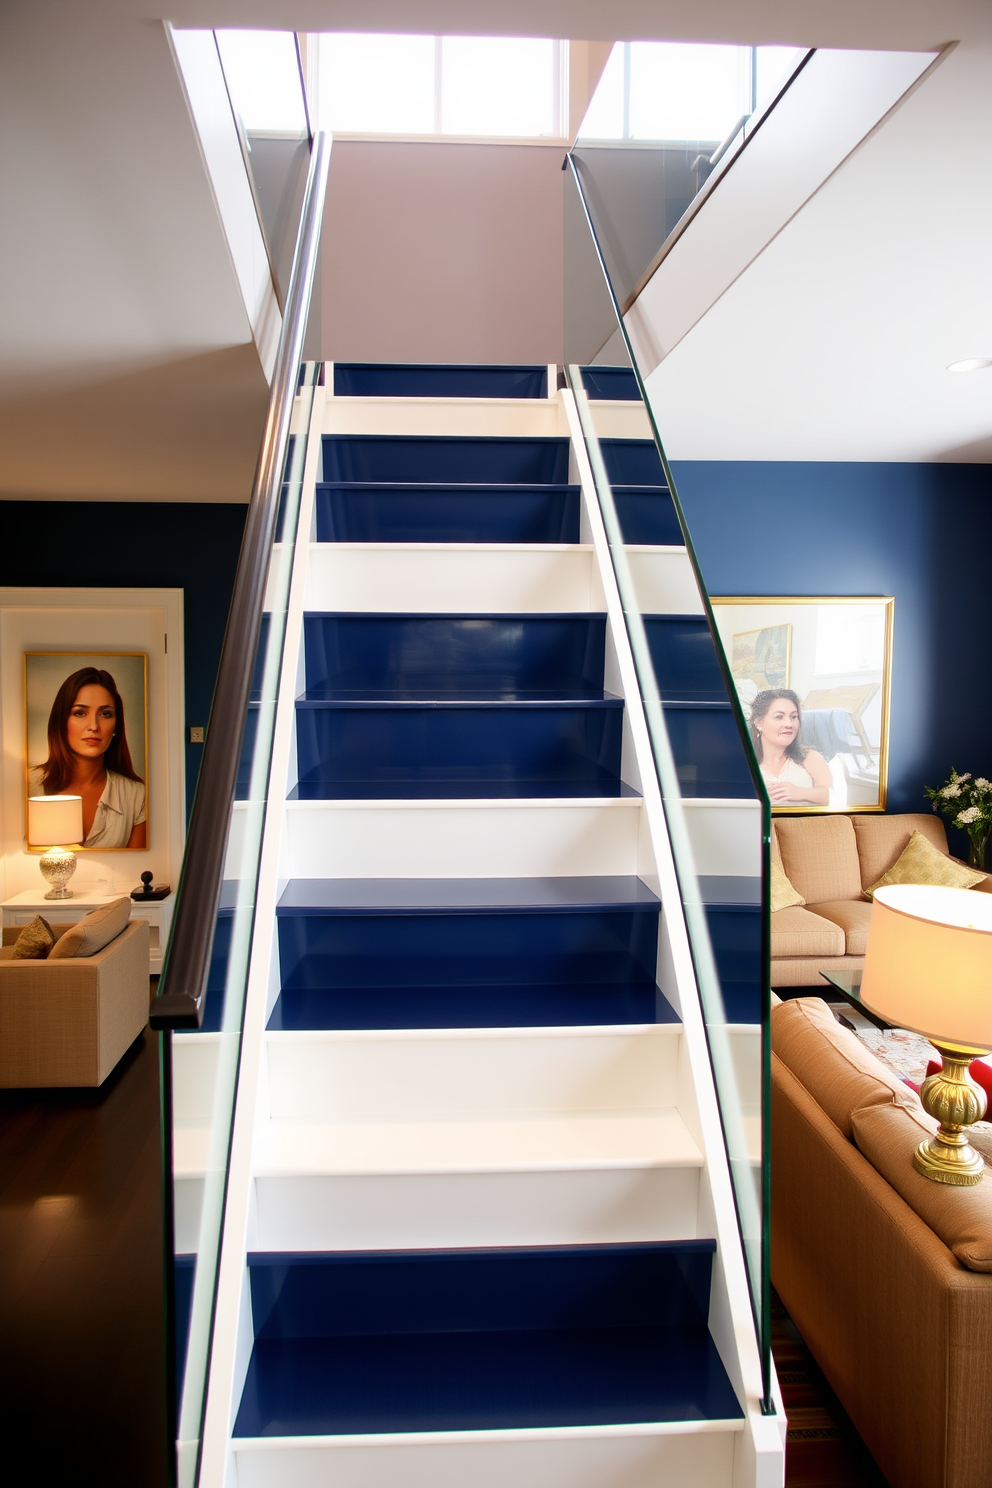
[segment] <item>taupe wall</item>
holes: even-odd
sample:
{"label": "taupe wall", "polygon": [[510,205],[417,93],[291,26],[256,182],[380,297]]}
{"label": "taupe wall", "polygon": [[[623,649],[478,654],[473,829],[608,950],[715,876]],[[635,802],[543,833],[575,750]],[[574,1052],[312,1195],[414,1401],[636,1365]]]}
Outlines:
{"label": "taupe wall", "polygon": [[332,360],[554,362],[562,360],[562,147],[337,141],[332,148],[322,256],[322,355]]}

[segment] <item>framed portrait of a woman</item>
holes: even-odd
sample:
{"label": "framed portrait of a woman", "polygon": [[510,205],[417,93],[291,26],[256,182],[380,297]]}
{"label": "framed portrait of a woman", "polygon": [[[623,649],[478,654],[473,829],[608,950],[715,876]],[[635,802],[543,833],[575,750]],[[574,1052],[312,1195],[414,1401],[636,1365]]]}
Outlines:
{"label": "framed portrait of a woman", "polygon": [[886,803],[890,689],[894,600],[888,596],[713,596],[714,617],[773,813],[884,811]]}
{"label": "framed portrait of a woman", "polygon": [[26,796],[69,794],[82,798],[83,849],[140,851],[149,848],[147,653],[110,652],[29,651],[24,654]]}

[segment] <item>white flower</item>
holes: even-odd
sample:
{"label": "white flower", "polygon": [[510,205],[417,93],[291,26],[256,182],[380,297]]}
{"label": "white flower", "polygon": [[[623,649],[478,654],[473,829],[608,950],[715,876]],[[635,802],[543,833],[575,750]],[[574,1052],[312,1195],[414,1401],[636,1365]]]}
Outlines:
{"label": "white flower", "polygon": [[975,822],[980,819],[982,814],[980,808],[976,806],[972,806],[960,812],[956,819],[956,825],[961,826],[967,826]]}
{"label": "white flower", "polygon": [[990,782],[983,777],[976,777],[974,783],[975,787],[980,790],[988,790],[990,787]]}
{"label": "white flower", "polygon": [[966,772],[955,777],[958,783],[963,783],[971,779],[971,772]]}
{"label": "white flower", "polygon": [[943,787],[940,793],[943,798],[955,798],[962,794],[960,785],[953,783]]}

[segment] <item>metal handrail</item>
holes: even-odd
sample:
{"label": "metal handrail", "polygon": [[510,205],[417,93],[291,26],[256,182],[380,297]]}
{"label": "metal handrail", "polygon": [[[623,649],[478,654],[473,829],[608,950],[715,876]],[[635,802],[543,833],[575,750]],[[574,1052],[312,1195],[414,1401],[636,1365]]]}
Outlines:
{"label": "metal handrail", "polygon": [[202,1024],[204,995],[222,886],[223,872],[266,586],[289,439],[292,413],[318,253],[331,141],[321,131],[315,136],[265,425],[250,502],[180,878],[175,915],[162,974],[162,992],[153,1003],[149,1024],[156,1029],[196,1029]]}

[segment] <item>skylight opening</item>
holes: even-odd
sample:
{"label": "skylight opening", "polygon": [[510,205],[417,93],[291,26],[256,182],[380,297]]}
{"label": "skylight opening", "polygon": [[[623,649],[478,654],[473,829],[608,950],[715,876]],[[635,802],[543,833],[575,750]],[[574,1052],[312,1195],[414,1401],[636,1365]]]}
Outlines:
{"label": "skylight opening", "polygon": [[219,30],[215,35],[232,105],[246,132],[298,136],[307,134],[307,126],[296,41],[293,32],[274,31]]}
{"label": "skylight opening", "polygon": [[433,138],[564,139],[565,129],[562,110],[568,44],[549,39],[326,33],[320,37],[318,118],[320,126],[335,134]]}
{"label": "skylight opening", "polygon": [[771,101],[805,54],[800,48],[744,47],[656,42],[626,42],[615,45],[578,135],[581,141],[724,141],[740,121]]}

